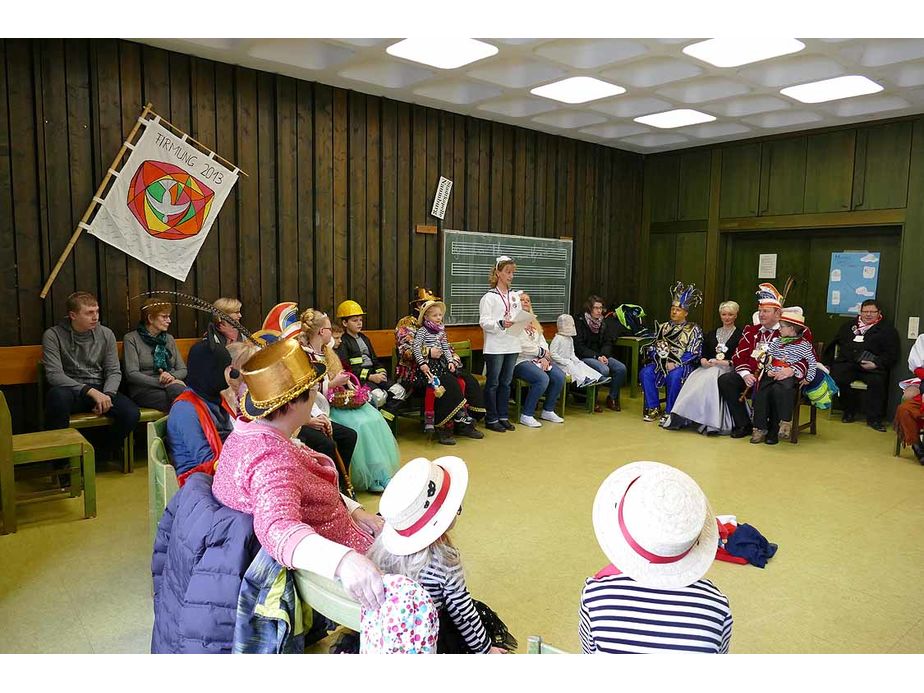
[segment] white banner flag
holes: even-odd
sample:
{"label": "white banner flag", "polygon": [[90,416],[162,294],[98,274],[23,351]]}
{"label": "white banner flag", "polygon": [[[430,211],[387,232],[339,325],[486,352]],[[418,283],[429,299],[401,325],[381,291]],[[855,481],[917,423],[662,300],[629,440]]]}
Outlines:
{"label": "white banner flag", "polygon": [[179,280],[184,281],[220,209],[238,178],[238,170],[231,170],[152,120],[148,120],[127,162],[121,169],[87,230],[93,235],[158,270]]}

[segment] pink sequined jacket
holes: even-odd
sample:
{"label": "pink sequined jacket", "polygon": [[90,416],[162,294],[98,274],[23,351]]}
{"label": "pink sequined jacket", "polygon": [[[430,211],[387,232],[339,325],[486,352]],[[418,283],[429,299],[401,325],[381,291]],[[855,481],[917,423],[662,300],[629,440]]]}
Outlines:
{"label": "pink sequined jacket", "polygon": [[364,555],[373,539],[354,522],[339,492],[336,468],[332,459],[286,437],[273,427],[255,422],[240,422],[227,439],[220,454],[212,488],[214,496],[227,507],[253,515],[255,532],[261,544],[273,558],[286,567],[291,567],[295,547],[308,536],[316,534]]}

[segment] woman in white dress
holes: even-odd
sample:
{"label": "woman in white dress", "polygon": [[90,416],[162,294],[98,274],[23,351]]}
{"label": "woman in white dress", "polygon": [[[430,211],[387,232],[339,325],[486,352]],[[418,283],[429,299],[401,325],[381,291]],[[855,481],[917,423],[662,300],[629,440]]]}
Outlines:
{"label": "woman in white dress", "polygon": [[720,396],[717,382],[719,377],[730,370],[732,356],[743,331],[735,325],[740,306],[734,301],[725,301],[719,305],[721,324],[716,330],[705,333],[700,367],[689,375],[680,392],[669,416],[662,425],[673,430],[693,426],[702,434],[729,434],[734,424],[727,407]]}

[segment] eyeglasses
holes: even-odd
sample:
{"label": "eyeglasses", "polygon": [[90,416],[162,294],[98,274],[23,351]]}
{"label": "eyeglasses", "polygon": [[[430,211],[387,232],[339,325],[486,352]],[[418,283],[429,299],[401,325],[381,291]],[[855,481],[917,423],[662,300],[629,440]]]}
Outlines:
{"label": "eyeglasses", "polygon": [[870,315],[874,315],[879,313],[880,311],[877,309],[873,310],[860,310],[861,314]]}
{"label": "eyeglasses", "polygon": [[322,327],[321,329],[320,327],[319,333],[325,331],[325,330],[333,332],[332,331],[332,327]]}

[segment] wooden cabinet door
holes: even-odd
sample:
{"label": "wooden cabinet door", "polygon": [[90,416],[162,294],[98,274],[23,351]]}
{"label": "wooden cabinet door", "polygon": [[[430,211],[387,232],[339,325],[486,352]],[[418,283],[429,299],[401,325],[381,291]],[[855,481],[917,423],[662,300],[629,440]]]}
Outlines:
{"label": "wooden cabinet door", "polygon": [[760,176],[761,148],[759,142],[722,148],[722,166],[720,196],[720,218],[758,216],[758,196]]}
{"label": "wooden cabinet door", "polygon": [[680,158],[678,214],[678,220],[699,220],[708,218],[710,188],[711,150],[700,150],[683,153]]}
{"label": "wooden cabinet door", "polygon": [[[693,232],[689,233],[680,233],[676,235],[675,279],[686,284],[694,283],[701,293],[704,289],[706,269],[706,232]],[[689,312],[688,319],[702,326],[705,307],[701,304]]]}
{"label": "wooden cabinet door", "polygon": [[781,215],[802,213],[804,201],[806,152],[806,137],[802,137],[764,142],[762,148],[760,186],[760,215]]}
{"label": "wooden cabinet door", "polygon": [[643,305],[648,315],[653,318],[662,321],[669,318],[670,297],[668,292],[669,288],[677,278],[675,274],[675,264],[677,256],[677,237],[681,234],[671,233],[655,233],[650,235],[649,248],[647,282],[647,289]]}
{"label": "wooden cabinet door", "polygon": [[907,207],[908,182],[912,132],[912,122],[905,121],[864,128],[858,130],[852,208],[860,210],[902,208]]}
{"label": "wooden cabinet door", "polygon": [[805,175],[804,212],[808,213],[845,211],[850,209],[854,168],[855,130],[841,130],[807,137]]}
{"label": "wooden cabinet door", "polygon": [[676,221],[678,210],[679,169],[680,159],[678,154],[654,156],[647,160],[646,183],[649,189],[651,209],[650,218],[652,222]]}

